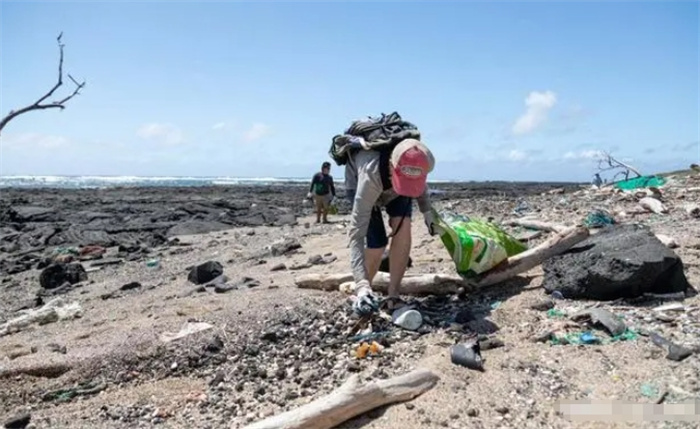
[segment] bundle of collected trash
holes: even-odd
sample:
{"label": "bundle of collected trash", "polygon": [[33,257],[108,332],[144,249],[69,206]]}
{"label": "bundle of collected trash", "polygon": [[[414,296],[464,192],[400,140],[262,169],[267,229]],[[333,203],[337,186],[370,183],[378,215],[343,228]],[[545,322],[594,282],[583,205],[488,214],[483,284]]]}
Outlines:
{"label": "bundle of collected trash", "polygon": [[527,246],[492,223],[449,212],[441,212],[435,216],[437,220],[436,229],[440,236],[441,240],[450,254],[459,274],[467,278],[477,276],[490,270],[508,258],[527,250]]}
{"label": "bundle of collected trash", "polygon": [[390,114],[382,114],[378,117],[369,117],[365,119],[354,121],[342,134],[336,135],[332,138],[332,142],[329,152],[330,157],[339,165],[345,165],[351,152],[359,150],[375,150],[390,153],[397,144],[406,139],[411,138],[420,140],[421,136],[420,131],[413,123],[403,120],[398,111]]}

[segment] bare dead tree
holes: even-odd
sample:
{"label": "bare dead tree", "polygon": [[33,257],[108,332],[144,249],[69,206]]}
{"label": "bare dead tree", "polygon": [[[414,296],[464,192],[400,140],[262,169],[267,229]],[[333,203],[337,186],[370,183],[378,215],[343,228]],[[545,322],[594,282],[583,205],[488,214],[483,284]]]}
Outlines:
{"label": "bare dead tree", "polygon": [[602,151],[598,159],[598,174],[611,171],[615,173],[613,177],[612,182],[618,181],[618,177],[624,177],[623,181],[630,179],[630,174],[634,173],[637,177],[641,177],[642,175],[636,168],[613,157],[609,152]]}
{"label": "bare dead tree", "polygon": [[86,81],[78,82],[69,73],[67,76],[75,86],[73,92],[69,95],[62,99],[48,102],[44,102],[52,96],[57,89],[63,85],[63,71],[64,45],[61,40],[63,35],[62,31],[57,38],[60,55],[58,69],[58,81],[48,92],[32,104],[17,110],[10,111],[9,114],[0,120],[0,133],[11,120],[21,115],[31,111],[58,108],[56,109],[65,109],[65,104],[75,96],[80,94],[80,90],[86,86]]}

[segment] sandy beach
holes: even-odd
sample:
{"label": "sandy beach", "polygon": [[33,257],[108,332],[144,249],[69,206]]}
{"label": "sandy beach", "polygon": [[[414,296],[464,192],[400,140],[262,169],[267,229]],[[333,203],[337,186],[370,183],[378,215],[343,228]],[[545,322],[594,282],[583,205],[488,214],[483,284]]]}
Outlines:
{"label": "sandy beach", "polygon": [[[331,225],[316,225],[303,200],[304,187],[52,190],[2,189],[2,298],[0,321],[5,322],[55,299],[80,307],[79,315],[40,324],[34,323],[0,337],[0,416],[6,421],[29,414],[34,428],[239,427],[324,396],[356,373],[364,383],[427,367],[440,377],[436,387],[410,402],[377,409],[340,426],[349,428],[662,427],[691,427],[698,422],[575,422],[556,410],[557,401],[594,399],[654,403],[663,395],[666,402],[697,398],[700,388],[698,297],[688,298],[663,321],[653,309],[664,301],[627,302],[623,300],[599,303],[639,331],[652,330],[697,352],[680,363],[666,359],[663,350],[641,334],[630,340],[592,345],[554,345],[534,339],[543,331],[564,323],[551,309],[568,315],[597,303],[584,300],[553,300],[548,308],[539,267],[503,284],[464,297],[434,296],[406,299],[420,306],[429,321],[420,332],[408,332],[389,324],[381,353],[361,360],[353,355],[359,344],[344,334],[354,322],[344,293],[298,289],[294,278],[311,273],[343,274],[349,271],[346,213],[333,217]],[[555,185],[441,184],[434,195],[436,207],[500,222],[511,218],[522,200],[539,219],[569,225],[576,224],[595,206],[632,213],[639,207],[635,196]],[[663,190],[670,213],[662,215],[640,212],[620,220],[648,224],[654,232],[675,238],[690,284],[700,284],[700,223],[682,211],[683,201],[691,198],[692,183],[680,179]],[[81,261],[88,278],[55,293],[40,286],[38,265],[58,247],[103,245],[108,252],[99,259]],[[421,222],[414,222],[413,263],[407,274],[454,273],[454,266],[438,237],[428,237]],[[450,363],[450,346],[474,334],[481,336],[484,373]],[[198,286],[187,280],[190,267],[209,261],[219,261],[228,280],[222,285]],[[207,329],[173,340],[173,336],[186,327]],[[297,244],[271,251],[271,245],[285,242]],[[529,242],[530,247],[542,241],[546,235]],[[523,229],[508,229],[516,236]]]}

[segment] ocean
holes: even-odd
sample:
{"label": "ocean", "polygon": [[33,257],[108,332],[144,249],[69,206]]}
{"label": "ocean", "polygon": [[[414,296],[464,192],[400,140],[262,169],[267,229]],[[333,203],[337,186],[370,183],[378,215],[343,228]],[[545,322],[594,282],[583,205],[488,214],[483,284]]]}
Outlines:
{"label": "ocean", "polygon": [[311,180],[307,178],[247,178],[225,177],[192,177],[132,176],[39,176],[20,175],[16,176],[0,176],[0,188],[12,187],[17,188],[48,188],[71,189],[93,189],[123,187],[190,187],[213,186],[253,186],[257,185],[266,186],[277,184],[300,185],[307,184]]}
{"label": "ocean", "polygon": [[[179,177],[157,176],[41,176],[17,175],[15,176],[0,176],[0,188],[47,188],[70,189],[93,189],[123,187],[191,187],[214,186],[262,186],[279,185],[304,186],[310,183],[310,178],[277,178],[271,177],[249,178],[227,177]],[[344,182],[343,178],[335,178],[336,187],[342,188]],[[429,183],[446,183],[450,181],[429,180]]]}

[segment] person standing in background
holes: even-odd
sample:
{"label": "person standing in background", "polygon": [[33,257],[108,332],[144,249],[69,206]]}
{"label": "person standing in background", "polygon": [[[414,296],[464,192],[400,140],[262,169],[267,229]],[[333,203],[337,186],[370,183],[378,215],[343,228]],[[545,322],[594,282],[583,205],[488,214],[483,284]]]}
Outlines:
{"label": "person standing in background", "polygon": [[328,212],[332,201],[336,194],[333,179],[330,174],[331,164],[325,161],[322,165],[321,172],[315,174],[312,179],[310,190],[308,196],[314,199],[317,218],[316,223],[324,222],[322,223],[328,223]]}

